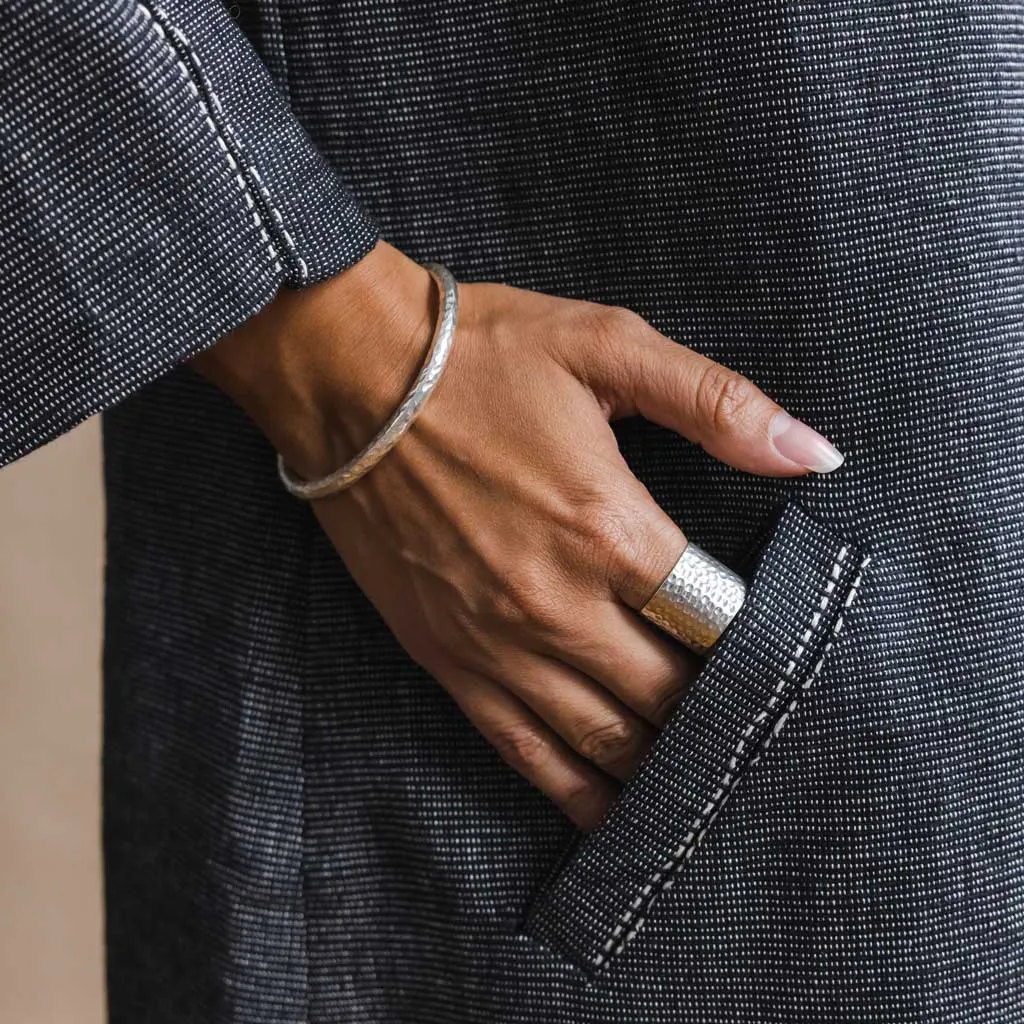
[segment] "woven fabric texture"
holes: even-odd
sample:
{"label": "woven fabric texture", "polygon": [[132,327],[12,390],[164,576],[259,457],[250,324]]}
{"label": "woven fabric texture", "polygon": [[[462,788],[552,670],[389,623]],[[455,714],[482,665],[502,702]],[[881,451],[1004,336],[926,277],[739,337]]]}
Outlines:
{"label": "woven fabric texture", "polygon": [[[149,20],[132,2],[3,2],[3,253],[0,444],[11,458],[103,406],[108,497],[105,802],[110,1008],[113,1022],[233,1024],[817,1024],[1009,1024],[1024,1020],[1024,269],[1020,255],[1024,190],[1024,9],[987,0],[733,0],[617,4],[514,0],[249,0],[223,6],[178,0]],[[642,420],[615,426],[627,462],[688,536],[749,580],[748,600],[602,828],[585,837],[499,759],[441,688],[407,657],[338,560],[308,509],[281,491],[270,446],[228,400],[177,362],[253,312],[278,287],[332,274],[366,253],[379,233],[415,259],[443,261],[461,280],[491,280],[633,308],[668,335],[745,374],[847,455],[839,471],[784,481],[741,473]],[[188,86],[198,57],[221,101],[211,131]],[[247,194],[282,214],[263,222],[282,263],[280,271],[248,209]],[[240,165],[243,147],[260,171],[237,185],[217,136]],[[190,42],[170,55],[153,22],[185,31]]]}
{"label": "woven fabric texture", "polygon": [[378,232],[292,115],[262,62],[216,0],[4,0],[0,13],[0,248],[6,264],[0,294],[0,466],[110,405],[209,345],[263,308],[283,282],[299,286],[334,275],[368,252]]}

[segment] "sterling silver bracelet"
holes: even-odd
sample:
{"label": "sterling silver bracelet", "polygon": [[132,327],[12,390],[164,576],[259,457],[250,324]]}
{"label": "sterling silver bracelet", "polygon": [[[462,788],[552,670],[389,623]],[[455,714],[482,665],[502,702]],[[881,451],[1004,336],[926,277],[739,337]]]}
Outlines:
{"label": "sterling silver bracelet", "polygon": [[310,481],[302,480],[291,473],[280,454],[277,460],[279,476],[284,486],[292,495],[308,501],[328,496],[350,486],[378,463],[411,425],[440,378],[452,346],[458,311],[458,291],[456,279],[445,266],[434,262],[427,262],[422,265],[432,274],[439,292],[439,310],[434,333],[424,364],[408,393],[391,418],[365,449],[341,468],[324,477]]}

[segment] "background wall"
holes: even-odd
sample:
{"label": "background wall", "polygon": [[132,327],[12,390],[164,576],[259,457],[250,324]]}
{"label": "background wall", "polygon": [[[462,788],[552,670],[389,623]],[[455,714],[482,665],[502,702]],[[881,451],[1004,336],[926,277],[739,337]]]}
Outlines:
{"label": "background wall", "polygon": [[0,472],[0,1020],[14,1024],[98,1024],[103,1020],[102,936],[98,798],[100,702],[99,681],[102,549],[102,509],[98,420],[94,420]]}

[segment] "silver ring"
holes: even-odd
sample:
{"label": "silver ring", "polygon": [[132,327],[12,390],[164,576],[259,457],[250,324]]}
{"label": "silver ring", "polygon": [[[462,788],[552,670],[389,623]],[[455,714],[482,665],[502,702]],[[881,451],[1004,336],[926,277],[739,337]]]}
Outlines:
{"label": "silver ring", "polygon": [[675,565],[652,597],[641,610],[641,614],[695,652],[703,655],[714,645],[741,607],[746,597],[746,584],[742,577],[690,541]]}

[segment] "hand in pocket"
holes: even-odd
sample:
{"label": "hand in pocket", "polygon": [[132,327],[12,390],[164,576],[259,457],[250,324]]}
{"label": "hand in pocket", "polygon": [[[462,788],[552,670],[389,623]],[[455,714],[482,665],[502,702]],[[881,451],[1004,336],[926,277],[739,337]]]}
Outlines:
{"label": "hand in pocket", "polygon": [[[596,826],[698,671],[702,661],[637,614],[685,549],[687,539],[627,467],[609,423],[636,414],[670,428],[736,469],[788,477],[833,468],[842,460],[827,441],[785,413],[747,378],[662,335],[631,311],[489,283],[463,284],[460,288],[460,315],[448,368],[415,423],[380,464],[348,490],[313,503],[317,518],[351,572],[410,655],[437,679],[503,757],[585,829]],[[199,368],[242,402],[297,473],[313,478],[335,469],[365,445],[398,404],[423,358],[437,308],[432,280],[425,269],[382,241],[370,255],[331,281],[279,296],[272,305],[197,361]]]}

